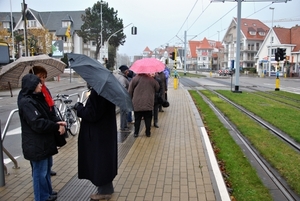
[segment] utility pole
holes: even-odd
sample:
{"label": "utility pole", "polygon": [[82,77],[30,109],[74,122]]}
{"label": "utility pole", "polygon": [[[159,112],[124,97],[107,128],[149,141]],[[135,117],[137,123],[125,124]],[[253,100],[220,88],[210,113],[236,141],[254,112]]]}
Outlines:
{"label": "utility pole", "polygon": [[25,56],[28,56],[27,41],[27,24],[26,20],[27,21],[26,17],[27,3],[26,5],[25,0],[23,0],[23,14],[24,30],[24,38],[25,52]]}
{"label": "utility pole", "polygon": [[186,75],[186,65],[187,61],[186,63],[187,59],[186,61],[187,46],[187,33],[185,30],[184,35],[184,75]]}
{"label": "utility pole", "polygon": [[15,61],[15,50],[14,45],[15,47],[14,40],[14,35],[13,28],[14,30],[13,24],[12,9],[12,7],[11,0],[10,0],[10,4],[11,16],[11,27],[12,41],[12,53],[13,51],[12,56],[13,61]]}
{"label": "utility pole", "polygon": [[100,44],[101,42],[100,49],[100,61],[101,61],[103,54],[102,56],[102,51],[103,39],[102,30],[103,32],[103,27],[102,12],[102,4],[105,3],[101,0],[100,5],[101,3],[100,8],[100,21],[101,19],[100,24],[101,28],[100,33],[101,40]]}
{"label": "utility pole", "polygon": [[272,20],[271,29],[270,40],[270,44],[269,59],[269,71],[268,69],[269,73],[269,78],[271,75],[271,64],[272,66],[271,61],[272,61],[271,59],[272,55],[272,51],[273,35],[273,23],[274,11],[274,7],[272,7],[268,8],[272,10]]}

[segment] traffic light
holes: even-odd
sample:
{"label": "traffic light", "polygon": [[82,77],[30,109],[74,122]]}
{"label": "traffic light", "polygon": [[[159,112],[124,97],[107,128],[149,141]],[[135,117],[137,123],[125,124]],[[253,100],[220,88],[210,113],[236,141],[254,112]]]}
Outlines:
{"label": "traffic light", "polygon": [[278,61],[282,61],[286,59],[286,49],[278,48],[277,49],[277,50],[275,54],[275,59],[278,63]]}
{"label": "traffic light", "polygon": [[282,62],[285,58],[286,60],[286,49],[281,49],[280,61],[281,60]]}
{"label": "traffic light", "polygon": [[175,60],[175,52],[171,52],[173,53],[170,53],[170,58],[173,60]]}
{"label": "traffic light", "polygon": [[275,61],[279,62],[280,61],[279,56],[279,48],[277,48],[277,51],[275,53]]}
{"label": "traffic light", "polygon": [[137,35],[137,27],[133,26],[131,29],[131,34],[133,35]]}

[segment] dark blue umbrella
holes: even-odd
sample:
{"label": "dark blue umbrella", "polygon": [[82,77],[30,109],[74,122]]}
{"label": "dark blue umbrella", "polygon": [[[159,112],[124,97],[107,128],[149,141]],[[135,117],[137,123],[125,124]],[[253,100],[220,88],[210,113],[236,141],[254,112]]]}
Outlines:
{"label": "dark blue umbrella", "polygon": [[122,109],[129,111],[133,111],[132,101],[126,89],[123,87],[112,73],[112,72],[105,68],[100,62],[85,55],[81,54],[68,53],[67,56],[70,63],[70,67],[84,79],[98,94],[116,105]]}

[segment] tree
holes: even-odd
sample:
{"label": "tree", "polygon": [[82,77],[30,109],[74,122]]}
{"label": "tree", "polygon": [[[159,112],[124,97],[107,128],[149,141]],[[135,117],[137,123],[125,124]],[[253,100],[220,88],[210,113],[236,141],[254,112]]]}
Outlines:
{"label": "tree", "polygon": [[12,42],[11,37],[11,33],[7,31],[7,29],[0,28],[0,41],[6,42],[10,44]]}
{"label": "tree", "polygon": [[28,36],[27,43],[28,49],[32,50],[34,54],[47,54],[51,52],[51,47],[52,37],[48,30],[44,28],[42,29],[28,29]]}
{"label": "tree", "polygon": [[[123,28],[123,20],[117,17],[118,11],[113,8],[109,8],[108,3],[102,3],[102,22],[103,26],[101,27],[101,2],[99,1],[94,4],[92,8],[88,7],[85,11],[85,15],[82,15],[82,19],[85,23],[81,26],[81,30],[77,32],[79,36],[82,37],[84,42],[92,41],[95,42],[96,48],[95,54],[93,55],[96,60],[102,45],[101,42],[101,30],[102,28],[102,43],[103,43],[114,33],[119,30]],[[125,41],[126,35],[124,35],[123,31],[116,33],[109,41],[109,45],[116,47],[123,45]]]}

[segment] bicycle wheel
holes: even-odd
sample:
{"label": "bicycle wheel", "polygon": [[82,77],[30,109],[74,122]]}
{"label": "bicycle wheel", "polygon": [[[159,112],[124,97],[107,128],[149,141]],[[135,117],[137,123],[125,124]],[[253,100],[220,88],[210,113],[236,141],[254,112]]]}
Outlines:
{"label": "bicycle wheel", "polygon": [[68,133],[69,133],[73,136],[77,135],[79,133],[80,127],[80,122],[79,118],[78,118],[75,110],[73,109],[68,109],[68,113],[69,113],[67,116],[68,129]]}

